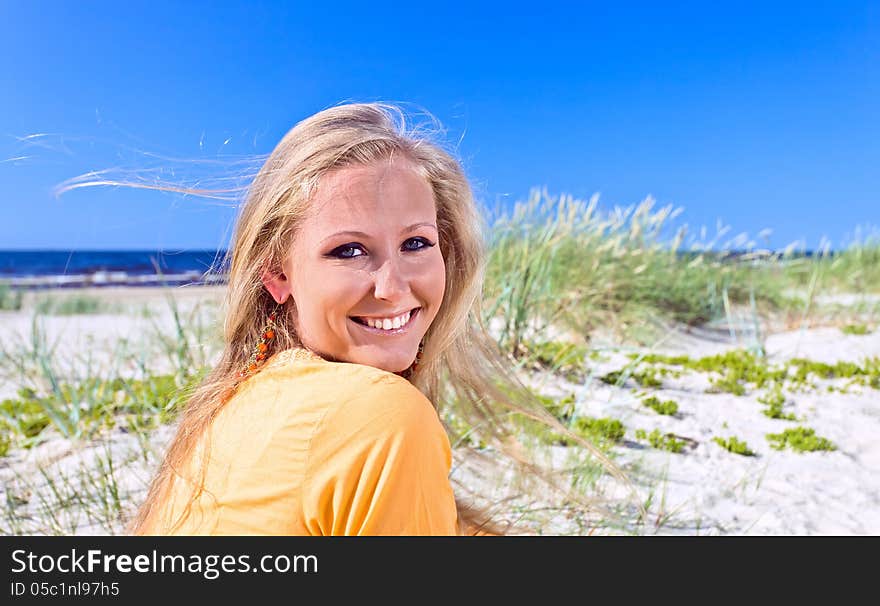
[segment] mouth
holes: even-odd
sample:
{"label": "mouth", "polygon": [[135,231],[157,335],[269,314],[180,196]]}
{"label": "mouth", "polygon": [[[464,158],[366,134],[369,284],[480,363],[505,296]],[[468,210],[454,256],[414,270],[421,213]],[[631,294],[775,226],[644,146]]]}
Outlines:
{"label": "mouth", "polygon": [[[412,325],[421,308],[417,307],[393,320],[389,318],[387,322],[380,323],[379,321],[350,315],[349,319],[368,333],[389,336],[407,333]],[[390,324],[390,328],[387,329],[383,327]],[[373,321],[373,327],[367,322]],[[398,327],[394,326],[396,320]]]}

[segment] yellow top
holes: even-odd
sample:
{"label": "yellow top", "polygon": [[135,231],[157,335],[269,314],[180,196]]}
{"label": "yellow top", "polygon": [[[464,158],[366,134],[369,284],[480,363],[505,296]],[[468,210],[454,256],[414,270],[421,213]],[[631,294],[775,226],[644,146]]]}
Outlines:
{"label": "yellow top", "polygon": [[[191,514],[173,534],[252,535],[458,535],[456,507],[449,479],[451,452],[449,440],[430,401],[416,387],[400,376],[368,366],[327,361],[304,349],[289,349],[273,356],[260,372],[241,384],[210,426],[210,453],[204,491],[193,504]],[[183,483],[179,481],[154,524],[145,534],[166,534],[185,504]],[[197,451],[204,452],[204,439]]]}

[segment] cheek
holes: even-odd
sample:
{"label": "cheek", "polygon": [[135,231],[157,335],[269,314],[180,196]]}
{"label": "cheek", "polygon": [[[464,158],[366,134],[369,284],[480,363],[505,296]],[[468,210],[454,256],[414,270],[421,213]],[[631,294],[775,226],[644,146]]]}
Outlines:
{"label": "cheek", "polygon": [[423,275],[422,287],[425,293],[431,298],[431,302],[435,305],[435,309],[439,307],[443,299],[445,292],[446,279],[445,264],[442,256],[438,254],[437,257]]}
{"label": "cheek", "polygon": [[292,293],[298,309],[298,316],[303,323],[302,329],[309,333],[323,332],[338,319],[338,315],[344,315],[362,298],[367,286],[366,281],[368,276],[346,269],[327,267],[302,267],[296,273]]}
{"label": "cheek", "polygon": [[316,315],[325,317],[348,310],[363,298],[363,294],[368,290],[368,276],[356,272],[327,270],[317,275],[313,276],[311,280],[303,284],[302,293],[309,299]]}

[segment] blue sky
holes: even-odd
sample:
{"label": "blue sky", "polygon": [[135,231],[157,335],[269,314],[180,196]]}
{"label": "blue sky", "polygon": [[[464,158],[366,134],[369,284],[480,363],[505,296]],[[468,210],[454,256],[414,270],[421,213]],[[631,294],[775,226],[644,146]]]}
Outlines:
{"label": "blue sky", "polygon": [[0,248],[212,248],[226,245],[234,210],[194,198],[115,188],[78,190],[53,198],[52,187],[85,171],[113,168],[160,170],[166,178],[228,172],[233,158],[268,153],[293,124],[312,113],[345,100],[402,102],[431,111],[443,124],[483,204],[491,205],[525,199],[533,186],[585,198],[597,192],[604,207],[633,205],[648,196],[684,209],[678,222],[714,234],[718,220],[753,237],[767,227],[773,234],[758,243],[781,247],[798,240],[814,249],[825,236],[837,248],[853,237],[857,227],[877,228],[880,218],[880,10],[878,2],[708,3],[518,3],[270,2],[18,2],[0,3]]}

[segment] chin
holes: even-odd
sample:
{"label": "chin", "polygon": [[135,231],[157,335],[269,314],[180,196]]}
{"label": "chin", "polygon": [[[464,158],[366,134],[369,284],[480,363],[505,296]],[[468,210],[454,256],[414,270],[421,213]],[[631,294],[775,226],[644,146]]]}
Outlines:
{"label": "chin", "polygon": [[363,357],[361,364],[372,366],[388,372],[395,373],[401,372],[410,366],[415,358],[409,360],[406,356],[393,355],[368,355]]}
{"label": "chin", "polygon": [[382,363],[370,364],[373,366],[382,370],[392,373],[399,373],[403,371],[410,366],[411,362],[394,362],[390,363]]}

